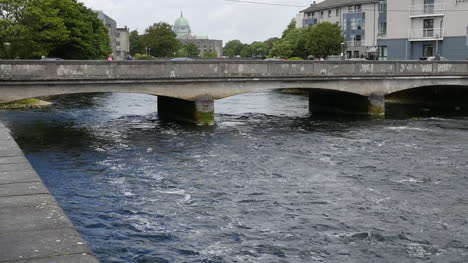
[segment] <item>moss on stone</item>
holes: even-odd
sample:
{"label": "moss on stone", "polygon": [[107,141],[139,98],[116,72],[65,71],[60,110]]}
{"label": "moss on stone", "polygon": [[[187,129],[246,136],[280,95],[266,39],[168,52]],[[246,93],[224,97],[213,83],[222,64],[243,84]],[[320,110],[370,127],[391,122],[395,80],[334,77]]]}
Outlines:
{"label": "moss on stone", "polygon": [[202,125],[207,125],[211,126],[215,124],[214,123],[215,116],[214,112],[197,112],[195,118],[196,116],[196,121],[197,125],[204,126]]}
{"label": "moss on stone", "polygon": [[369,105],[369,108],[368,113],[370,116],[377,117],[385,117],[385,109],[386,108],[372,105]]}
{"label": "moss on stone", "polygon": [[0,109],[27,109],[40,108],[48,106],[52,104],[52,103],[45,101],[33,98],[28,98],[30,99],[25,99],[7,103],[1,104],[0,105]]}

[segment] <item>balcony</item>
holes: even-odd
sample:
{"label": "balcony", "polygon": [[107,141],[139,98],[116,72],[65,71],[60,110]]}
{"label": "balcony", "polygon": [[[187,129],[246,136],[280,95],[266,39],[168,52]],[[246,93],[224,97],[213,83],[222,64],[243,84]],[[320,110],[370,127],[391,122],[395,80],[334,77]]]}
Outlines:
{"label": "balcony", "polygon": [[428,4],[424,5],[414,5],[409,7],[409,14],[410,18],[427,17],[444,16],[445,14],[446,8],[446,4]]}
{"label": "balcony", "polygon": [[303,27],[313,26],[313,25],[317,24],[318,21],[317,18],[311,18],[309,19],[304,19],[303,22]]}
{"label": "balcony", "polygon": [[409,41],[428,41],[443,40],[444,36],[444,29],[442,28],[428,28],[426,29],[410,29],[409,31],[409,35],[408,37]]}
{"label": "balcony", "polygon": [[374,46],[370,41],[360,40],[353,40],[351,41],[346,41],[345,43],[347,48],[352,47],[365,47]]}

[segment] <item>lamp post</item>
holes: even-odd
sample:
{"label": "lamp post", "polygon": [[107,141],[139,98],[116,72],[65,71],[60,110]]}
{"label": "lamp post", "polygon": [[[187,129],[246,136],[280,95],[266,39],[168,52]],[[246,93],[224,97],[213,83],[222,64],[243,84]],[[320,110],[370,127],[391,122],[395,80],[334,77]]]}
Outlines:
{"label": "lamp post", "polygon": [[3,43],[5,52],[5,58],[8,59],[9,57],[9,51],[11,44],[12,43],[6,42]]}
{"label": "lamp post", "polygon": [[344,60],[344,48],[345,44],[343,41],[341,44],[341,51],[342,49],[341,56],[342,60]]}

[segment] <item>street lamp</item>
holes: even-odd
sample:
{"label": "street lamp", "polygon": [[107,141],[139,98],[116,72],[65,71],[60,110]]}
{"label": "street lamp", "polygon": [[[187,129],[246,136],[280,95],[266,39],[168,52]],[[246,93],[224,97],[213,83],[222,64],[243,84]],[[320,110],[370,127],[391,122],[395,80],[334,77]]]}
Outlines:
{"label": "street lamp", "polygon": [[11,44],[12,43],[6,42],[4,42],[3,45],[4,45],[5,53],[5,58],[7,59],[9,58],[8,53],[10,52],[8,52],[10,48]]}
{"label": "street lamp", "polygon": [[344,59],[344,48],[345,44],[343,41],[341,44],[341,52],[342,50],[341,55],[343,61]]}

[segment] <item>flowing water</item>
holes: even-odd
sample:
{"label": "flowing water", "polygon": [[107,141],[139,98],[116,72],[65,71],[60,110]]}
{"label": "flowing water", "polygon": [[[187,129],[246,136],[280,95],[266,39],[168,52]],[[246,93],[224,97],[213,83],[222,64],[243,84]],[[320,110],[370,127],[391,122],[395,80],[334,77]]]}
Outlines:
{"label": "flowing water", "polygon": [[55,105],[47,109],[22,111],[0,111],[0,119],[10,127],[26,155],[99,259],[105,262],[468,262],[468,118],[431,118],[396,120],[316,120],[309,118],[306,97],[269,92],[261,92],[224,99],[216,103],[217,125],[213,127],[201,127],[161,122],[156,113],[157,97],[132,94],[106,94],[72,95],[53,98]]}

